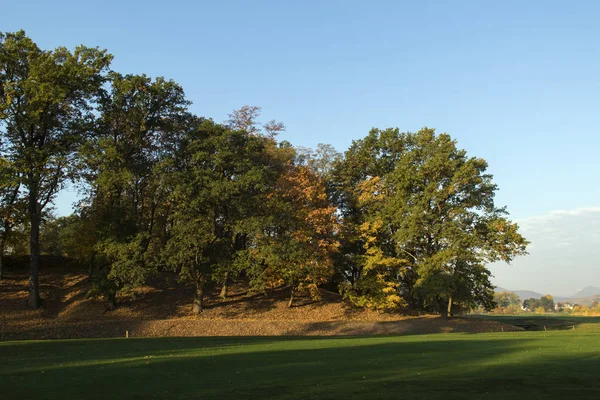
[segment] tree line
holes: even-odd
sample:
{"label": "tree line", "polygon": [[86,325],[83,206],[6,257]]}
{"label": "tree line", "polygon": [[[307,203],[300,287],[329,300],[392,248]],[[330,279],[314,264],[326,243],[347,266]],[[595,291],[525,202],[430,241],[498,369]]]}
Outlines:
{"label": "tree line", "polygon": [[[468,156],[449,135],[426,128],[414,133],[391,129],[373,129],[341,155],[331,145],[320,144],[316,150],[295,147],[277,137],[286,127],[276,120],[260,124],[260,107],[245,106],[231,113],[224,124],[193,114],[182,87],[172,80],[120,73],[109,69],[113,58],[107,51],[83,46],[42,50],[22,31],[0,35],[0,272],[5,247],[20,234],[28,233],[30,268],[28,306],[41,307],[39,288],[41,229],[55,227],[59,235],[70,239],[71,254],[89,266],[95,290],[105,298],[111,310],[117,306],[117,293],[144,283],[158,271],[172,271],[194,286],[193,312],[201,313],[206,290],[218,287],[224,297],[232,280],[247,279],[252,290],[260,293],[283,284],[289,288],[291,306],[297,291],[308,292],[317,299],[322,284],[337,288],[351,304],[383,310],[408,309],[448,313],[457,307],[494,306],[494,292],[486,262],[507,261],[526,253],[526,241],[503,207],[494,205],[496,189],[484,159]],[[47,217],[58,192],[73,181],[84,194],[73,215],[54,221]]]}
{"label": "tree line", "polygon": [[516,314],[524,311],[531,312],[535,312],[541,314],[555,311],[555,307],[554,298],[549,294],[542,296],[538,299],[534,298],[529,298],[522,301],[516,293],[507,291],[497,292],[494,295],[494,299],[497,307],[494,311],[511,314]]}

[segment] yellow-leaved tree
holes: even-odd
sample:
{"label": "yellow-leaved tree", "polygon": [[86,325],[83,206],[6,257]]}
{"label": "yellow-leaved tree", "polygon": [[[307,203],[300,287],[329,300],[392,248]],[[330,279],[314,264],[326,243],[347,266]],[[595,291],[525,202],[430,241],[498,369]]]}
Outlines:
{"label": "yellow-leaved tree", "polygon": [[[352,221],[346,221],[346,225],[354,225],[353,229],[345,230],[345,233],[353,233],[356,238],[362,245],[362,252],[357,261],[360,266],[361,279],[352,284],[348,282],[341,284],[341,293],[355,305],[368,307],[373,309],[389,311],[404,306],[406,303],[399,293],[399,279],[406,269],[407,260],[387,255],[383,248],[385,241],[381,240],[384,235],[385,224],[378,216],[364,221],[352,224]],[[359,208],[372,211],[378,210],[386,197],[385,189],[379,176],[369,178],[357,185],[355,192]]]}

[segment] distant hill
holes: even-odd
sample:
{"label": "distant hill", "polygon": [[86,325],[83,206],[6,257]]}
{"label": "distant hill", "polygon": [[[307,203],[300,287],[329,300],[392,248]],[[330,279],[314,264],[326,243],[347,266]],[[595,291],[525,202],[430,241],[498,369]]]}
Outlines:
{"label": "distant hill", "polygon": [[526,299],[533,298],[539,299],[541,297],[546,296],[543,294],[528,290],[511,290],[500,287],[495,287],[495,291],[498,292],[505,292],[503,291],[513,292],[517,294],[521,300],[522,301]]}
{"label": "distant hill", "polygon": [[546,295],[544,294],[528,290],[515,290],[514,292],[519,296],[521,300],[529,299],[530,298],[534,298],[538,299]]}
{"label": "distant hill", "polygon": [[[590,305],[594,301],[600,301],[600,287],[594,286],[588,286],[578,291],[573,295],[568,297],[560,296],[553,296],[555,302],[567,302],[578,304],[583,304]],[[528,290],[511,290],[496,286],[494,290],[497,292],[503,292],[507,291],[516,293],[522,301],[526,299],[533,298],[539,299],[541,297],[545,295],[540,293]]]}
{"label": "distant hill", "polygon": [[592,302],[596,301],[600,302],[600,295],[593,295],[595,296],[591,296],[576,298],[570,298],[569,301],[570,302],[574,304],[584,305],[583,304],[590,306]]}
{"label": "distant hill", "polygon": [[598,295],[600,295],[600,287],[592,286],[588,286],[578,291],[573,295],[570,297],[575,298],[580,298],[593,296]]}

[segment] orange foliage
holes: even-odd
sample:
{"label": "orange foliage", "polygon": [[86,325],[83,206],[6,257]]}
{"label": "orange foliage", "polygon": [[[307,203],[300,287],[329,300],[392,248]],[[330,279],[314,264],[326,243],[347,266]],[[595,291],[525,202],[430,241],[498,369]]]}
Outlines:
{"label": "orange foliage", "polygon": [[337,251],[340,245],[336,238],[339,228],[339,223],[336,213],[336,208],[329,203],[324,180],[315,174],[307,166],[296,166],[289,164],[277,182],[274,191],[268,195],[268,205],[278,216],[276,235],[265,235],[262,239],[262,248],[270,254],[269,261],[271,279],[283,279],[289,284],[300,289],[308,289],[317,297],[316,285],[325,282],[333,273],[332,254]]}

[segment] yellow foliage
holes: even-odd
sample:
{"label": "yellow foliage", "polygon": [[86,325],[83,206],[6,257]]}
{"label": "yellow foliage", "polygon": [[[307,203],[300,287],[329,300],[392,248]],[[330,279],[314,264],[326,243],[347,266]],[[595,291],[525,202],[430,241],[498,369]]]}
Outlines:
{"label": "yellow foliage", "polygon": [[546,313],[546,309],[545,311],[544,307],[539,307],[537,308],[536,308],[534,312],[537,314],[544,314]]}
{"label": "yellow foliage", "polygon": [[[344,296],[355,305],[383,311],[388,311],[400,308],[407,304],[398,293],[399,284],[397,280],[397,276],[407,264],[407,260],[386,255],[379,245],[379,237],[384,225],[383,219],[378,218],[371,221],[364,222],[344,232],[346,236],[358,237],[363,243],[364,254],[362,256],[362,278],[358,288],[349,285],[343,289]],[[360,188],[362,195],[362,200],[369,201],[376,197],[381,195],[377,190],[380,180],[376,177],[364,182]]]}
{"label": "yellow foliage", "polygon": [[358,184],[355,190],[357,194],[357,198],[359,202],[359,204],[364,205],[376,201],[382,201],[385,197],[385,189],[380,177],[376,176],[366,179]]}

